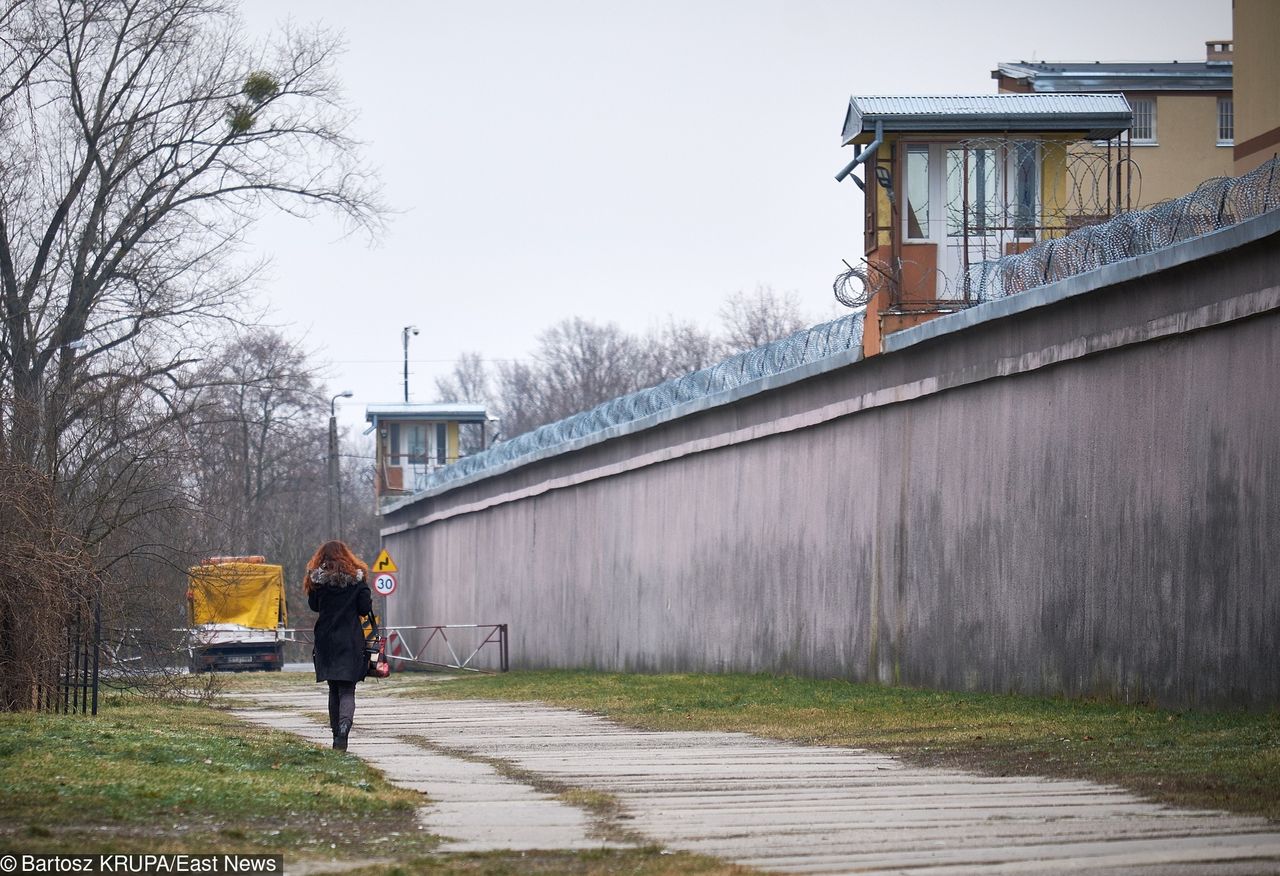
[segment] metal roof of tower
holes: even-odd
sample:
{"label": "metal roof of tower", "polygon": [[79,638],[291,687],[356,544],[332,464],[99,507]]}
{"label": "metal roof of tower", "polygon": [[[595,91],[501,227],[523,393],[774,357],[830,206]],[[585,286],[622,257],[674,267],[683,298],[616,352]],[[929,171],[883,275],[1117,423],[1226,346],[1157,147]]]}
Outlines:
{"label": "metal roof of tower", "polygon": [[1132,121],[1131,109],[1123,94],[1012,94],[978,95],[851,96],[842,132],[842,146],[872,134],[878,121],[886,132],[936,132],[940,133],[997,132],[1078,132],[1090,139],[1108,139],[1127,129]]}
{"label": "metal roof of tower", "polygon": [[1049,93],[1133,91],[1232,91],[1233,65],[1232,61],[1172,62],[1019,62],[1000,62],[992,77],[1016,80],[1033,93]]}
{"label": "metal roof of tower", "polygon": [[375,422],[379,419],[409,420],[416,419],[435,421],[484,422],[486,418],[486,410],[483,405],[466,403],[388,403],[366,405],[366,422]]}

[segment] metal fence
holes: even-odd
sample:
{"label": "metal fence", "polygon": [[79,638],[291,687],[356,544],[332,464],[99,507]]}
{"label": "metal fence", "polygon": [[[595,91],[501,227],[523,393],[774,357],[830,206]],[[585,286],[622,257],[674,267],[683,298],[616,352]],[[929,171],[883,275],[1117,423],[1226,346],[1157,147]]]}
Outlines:
{"label": "metal fence", "polygon": [[100,604],[95,600],[92,605],[82,604],[66,618],[62,638],[59,642],[59,655],[55,663],[47,668],[46,677],[36,686],[36,707],[40,710],[65,713],[97,714],[99,701],[99,660],[102,632]]}
{"label": "metal fence", "polygon": [[[484,652],[497,662],[499,672],[509,672],[509,625],[504,624],[471,624],[378,626],[379,632],[387,636],[387,658],[401,666],[407,664],[440,669],[492,674],[492,671],[474,665]],[[314,644],[314,628],[278,628],[282,641]]]}
{"label": "metal fence", "polygon": [[1280,207],[1280,157],[1276,157],[1244,176],[1209,179],[1188,194],[1142,210],[1125,213],[1099,224],[1079,228],[1064,236],[1044,240],[1022,253],[971,265],[964,280],[969,297],[976,303],[1003,298],[1105,265],[1151,252],[1242,222]]}
{"label": "metal fence", "polygon": [[864,314],[857,312],[798,332],[769,344],[737,354],[709,367],[603,403],[591,409],[528,432],[432,473],[420,489],[428,489],[529,457],[589,436],[669,410],[685,403],[713,396],[757,380],[861,346]]}

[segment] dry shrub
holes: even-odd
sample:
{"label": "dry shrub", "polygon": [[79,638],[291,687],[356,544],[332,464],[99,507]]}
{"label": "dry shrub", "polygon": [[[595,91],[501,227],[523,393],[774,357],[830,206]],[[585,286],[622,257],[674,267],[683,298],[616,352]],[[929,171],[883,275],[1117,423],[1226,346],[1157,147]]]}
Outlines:
{"label": "dry shrub", "polygon": [[93,596],[97,580],[90,560],[75,537],[60,525],[51,482],[31,468],[0,458],[0,711],[33,709],[57,696],[57,671],[67,649],[67,629],[77,622],[92,625]]}

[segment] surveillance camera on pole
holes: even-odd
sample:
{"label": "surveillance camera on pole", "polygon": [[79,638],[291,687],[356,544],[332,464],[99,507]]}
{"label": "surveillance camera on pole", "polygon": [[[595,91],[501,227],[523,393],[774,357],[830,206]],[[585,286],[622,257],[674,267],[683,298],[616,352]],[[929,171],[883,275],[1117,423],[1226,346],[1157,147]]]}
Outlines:
{"label": "surveillance camera on pole", "polygon": [[411,334],[415,336],[419,334],[419,329],[413,325],[407,325],[402,330],[402,341],[404,356],[404,401],[407,405],[409,401],[408,376],[408,351],[409,339]]}

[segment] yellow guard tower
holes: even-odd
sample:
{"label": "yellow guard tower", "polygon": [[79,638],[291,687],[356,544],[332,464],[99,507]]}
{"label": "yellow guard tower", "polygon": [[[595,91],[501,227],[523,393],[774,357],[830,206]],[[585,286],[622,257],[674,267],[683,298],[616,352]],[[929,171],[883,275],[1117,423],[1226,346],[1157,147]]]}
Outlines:
{"label": "yellow guard tower", "polygon": [[[850,176],[865,192],[865,264],[849,271],[862,280],[861,301],[867,305],[863,354],[879,353],[884,335],[976,303],[970,278],[981,263],[1021,251],[1045,237],[1060,236],[1081,225],[1100,222],[1128,208],[1136,169],[1118,136],[1131,124],[1130,106],[1121,94],[1007,94],[972,96],[852,96],[843,126],[842,143],[856,147],[857,155],[836,177]],[[853,174],[861,164],[866,168],[861,178]]]}
{"label": "yellow guard tower", "polygon": [[468,404],[381,404],[366,407],[366,420],[371,423],[370,431],[375,432],[375,455],[376,467],[375,490],[379,509],[385,501],[416,493],[426,488],[429,476],[440,468],[455,462],[461,457],[460,425],[478,423],[481,430],[488,421],[484,405]]}

